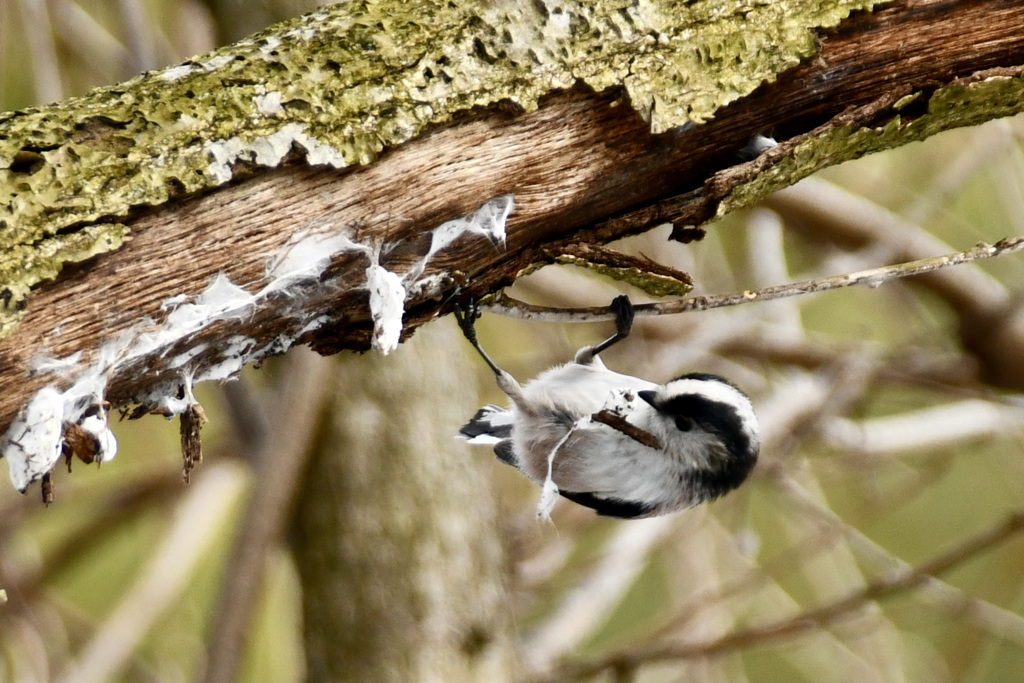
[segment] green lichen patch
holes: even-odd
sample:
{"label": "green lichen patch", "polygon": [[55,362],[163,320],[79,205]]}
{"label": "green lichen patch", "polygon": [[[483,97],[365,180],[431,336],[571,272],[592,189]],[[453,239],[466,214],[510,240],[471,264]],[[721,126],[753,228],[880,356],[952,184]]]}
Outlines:
{"label": "green lichen patch", "polygon": [[120,247],[127,235],[129,229],[124,224],[96,224],[43,241],[37,245],[17,245],[0,253],[0,282],[5,283],[0,290],[0,339],[14,332],[21,318],[25,299],[31,286],[57,276],[65,264],[79,262],[105,252],[113,251]]}
{"label": "green lichen patch", "polygon": [[[815,30],[835,25],[852,11],[874,7],[876,0],[773,0],[606,0],[588,3],[548,0],[521,3],[404,1],[343,3],[288,22],[188,62],[57,104],[0,115],[0,223],[5,239],[0,262],[14,263],[32,248],[66,259],[97,253],[118,242],[117,229],[86,225],[126,217],[134,208],[161,205],[173,197],[206,190],[231,180],[233,163],[273,166],[297,155],[313,165],[326,164],[338,168],[372,163],[382,151],[414,138],[429,124],[446,122],[457,112],[508,100],[529,111],[551,90],[583,83],[596,90],[622,85],[655,132],[707,120],[719,107],[747,94],[814,51]],[[54,263],[49,269],[5,270],[5,287],[19,296],[40,281],[40,273],[59,271]],[[70,251],[46,242],[76,231],[79,248]]]}
{"label": "green lichen patch", "polygon": [[816,30],[835,26],[853,11],[870,9],[881,2],[854,0],[830,2],[724,0],[643,2],[642,1],[575,2],[496,3],[488,15],[495,30],[481,37],[484,53],[527,66],[532,61],[551,83],[565,81],[564,68],[574,82],[578,79],[596,90],[624,84],[634,107],[651,122],[653,133],[692,123],[701,123],[713,117],[717,109],[743,96],[815,52]]}
{"label": "green lichen patch", "polygon": [[683,297],[693,290],[693,281],[689,275],[645,258],[631,256],[608,249],[595,247],[590,245],[574,245],[566,248],[566,253],[555,255],[552,262],[563,265],[570,265],[585,269],[608,278],[634,286],[652,297]]}
{"label": "green lichen patch", "polygon": [[533,263],[517,273],[516,278],[522,278],[550,265],[571,265],[619,282],[631,285],[653,297],[684,297],[693,290],[693,279],[686,273],[641,256],[633,256],[603,247],[584,243],[564,245],[559,251],[546,253],[544,260]]}
{"label": "green lichen patch", "polygon": [[928,97],[926,113],[906,118],[895,112],[876,125],[863,126],[859,123],[825,126],[790,148],[773,164],[752,175],[752,180],[737,186],[719,203],[717,212],[719,216],[750,206],[779,189],[787,187],[827,166],[924,139],[950,128],[977,125],[991,119],[1014,115],[1024,111],[1024,76],[1001,71],[988,75],[982,75],[938,89],[929,97],[924,93],[914,93],[900,98],[888,109],[901,110],[913,100]]}

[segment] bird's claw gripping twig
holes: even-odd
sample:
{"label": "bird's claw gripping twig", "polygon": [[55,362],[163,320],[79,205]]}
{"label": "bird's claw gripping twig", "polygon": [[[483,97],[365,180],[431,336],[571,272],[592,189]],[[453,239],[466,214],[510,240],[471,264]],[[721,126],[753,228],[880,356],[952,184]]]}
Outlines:
{"label": "bird's claw gripping twig", "polygon": [[628,337],[631,331],[634,319],[634,309],[627,295],[619,295],[613,299],[610,305],[610,310],[616,314],[616,333],[612,336],[600,343],[594,346],[589,355],[595,356],[603,352],[616,343]]}
{"label": "bird's claw gripping twig", "polygon": [[456,305],[454,312],[457,322],[465,337],[473,346],[499,379],[499,385],[505,390],[501,382],[502,376],[507,374],[496,364],[484,350],[477,339],[475,324],[481,314],[478,300],[474,298],[468,298]]}
{"label": "bird's claw gripping twig", "polygon": [[630,334],[635,316],[634,309],[627,295],[619,295],[613,299],[610,305],[611,310],[616,314],[616,335],[620,340],[625,338]]}
{"label": "bird's claw gripping twig", "polygon": [[456,305],[454,312],[458,325],[466,338],[475,347],[479,349],[479,344],[477,340],[475,325],[476,321],[481,315],[479,307],[479,303],[477,299],[467,299],[464,304],[461,302]]}

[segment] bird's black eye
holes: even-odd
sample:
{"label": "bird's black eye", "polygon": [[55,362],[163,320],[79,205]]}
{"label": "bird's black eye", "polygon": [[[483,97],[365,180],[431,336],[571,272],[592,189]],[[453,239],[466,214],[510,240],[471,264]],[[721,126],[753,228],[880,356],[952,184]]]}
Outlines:
{"label": "bird's black eye", "polygon": [[689,432],[693,427],[693,420],[686,416],[680,415],[675,417],[675,424],[678,429],[683,432]]}

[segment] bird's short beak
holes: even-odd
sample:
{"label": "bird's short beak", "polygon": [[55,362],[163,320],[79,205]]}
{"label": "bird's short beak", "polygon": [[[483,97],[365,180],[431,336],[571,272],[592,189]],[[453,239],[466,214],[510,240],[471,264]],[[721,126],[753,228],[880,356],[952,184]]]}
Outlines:
{"label": "bird's short beak", "polygon": [[657,408],[657,392],[652,390],[645,390],[637,392],[637,396],[644,401],[649,404],[653,407]]}

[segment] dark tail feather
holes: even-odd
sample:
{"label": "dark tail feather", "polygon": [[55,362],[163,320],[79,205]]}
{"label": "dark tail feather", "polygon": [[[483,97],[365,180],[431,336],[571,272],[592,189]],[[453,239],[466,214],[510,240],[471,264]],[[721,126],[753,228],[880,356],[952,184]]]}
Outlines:
{"label": "dark tail feather", "polygon": [[510,411],[493,405],[489,405],[481,408],[467,424],[461,428],[459,434],[472,443],[483,444],[494,444],[500,441],[511,437],[512,423],[512,417]]}
{"label": "dark tail feather", "polygon": [[492,405],[488,405],[481,408],[467,424],[460,429],[459,436],[465,439],[470,443],[492,445],[497,456],[501,461],[513,466],[517,466],[511,438],[512,430],[512,415],[508,410]]}
{"label": "dark tail feather", "polygon": [[513,443],[511,439],[505,439],[494,445],[494,452],[499,460],[518,469],[518,462],[513,449]]}

